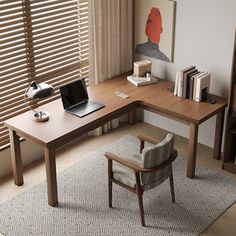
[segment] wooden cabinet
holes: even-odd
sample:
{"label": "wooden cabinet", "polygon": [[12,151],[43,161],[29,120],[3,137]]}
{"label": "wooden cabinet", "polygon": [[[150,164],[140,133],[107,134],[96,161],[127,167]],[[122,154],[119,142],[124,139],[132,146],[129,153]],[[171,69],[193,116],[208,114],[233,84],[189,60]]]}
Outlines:
{"label": "wooden cabinet", "polygon": [[236,32],[235,34],[235,38],[233,56],[232,62],[231,79],[229,96],[228,103],[228,110],[226,120],[225,138],[224,143],[223,160],[223,164],[222,168],[225,170],[229,171],[236,174]]}

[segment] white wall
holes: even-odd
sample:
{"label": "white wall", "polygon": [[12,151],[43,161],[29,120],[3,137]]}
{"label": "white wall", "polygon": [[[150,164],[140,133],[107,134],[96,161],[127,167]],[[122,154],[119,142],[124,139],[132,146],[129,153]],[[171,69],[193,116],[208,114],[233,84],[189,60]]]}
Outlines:
{"label": "white wall", "polygon": [[[150,58],[146,58],[152,61],[152,71],[155,76],[162,78],[167,78],[174,81],[176,72],[192,64],[196,65],[199,70],[205,70],[211,73],[211,83],[210,92],[219,95],[226,97],[228,96],[230,78],[235,27],[236,25],[236,0],[176,0],[176,17],[175,34],[174,57],[174,63],[168,63]],[[162,118],[149,112],[145,112],[144,116],[144,120],[149,123],[154,124],[188,138],[188,128],[184,125],[168,120]],[[199,135],[199,142],[212,147],[214,134],[215,122],[215,117],[200,126]],[[136,60],[142,59],[147,57],[141,57],[136,55]]]}

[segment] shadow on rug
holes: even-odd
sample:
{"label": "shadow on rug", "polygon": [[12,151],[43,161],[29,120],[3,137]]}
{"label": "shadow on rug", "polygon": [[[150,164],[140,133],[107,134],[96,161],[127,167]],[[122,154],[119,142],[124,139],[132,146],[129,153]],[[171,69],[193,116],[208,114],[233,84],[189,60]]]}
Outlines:
{"label": "shadow on rug", "polygon": [[[147,228],[141,227],[139,214],[138,203],[136,196],[114,184],[113,191],[113,209],[108,209],[107,182],[107,162],[104,156],[104,151],[111,151],[119,154],[136,151],[138,152],[139,144],[137,138],[130,136],[126,136],[105,147],[100,149],[91,157],[80,161],[78,163],[62,172],[58,176],[59,207],[50,207],[47,203],[46,181],[38,185],[8,201],[0,206],[0,231],[6,235],[18,236],[37,235],[77,236],[78,235],[133,235],[137,236],[166,235],[198,235],[228,208],[236,201],[236,184],[234,180],[220,173],[201,166],[197,167],[196,172],[198,177],[193,180],[186,178],[186,161],[180,157],[173,163],[174,179],[176,198],[176,203],[172,204],[168,181],[153,189],[144,193],[143,197],[144,201],[145,217]],[[118,149],[119,145],[122,149]]]}

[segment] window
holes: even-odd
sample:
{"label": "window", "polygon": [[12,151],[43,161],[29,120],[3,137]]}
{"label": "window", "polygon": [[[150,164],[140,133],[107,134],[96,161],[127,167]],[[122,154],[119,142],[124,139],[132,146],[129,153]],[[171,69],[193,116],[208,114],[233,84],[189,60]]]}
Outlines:
{"label": "window", "polygon": [[58,98],[59,94],[58,88],[63,84],[83,77],[88,82],[88,51],[88,0],[2,0],[0,3],[0,148],[9,143],[8,130],[3,126],[3,121],[28,110],[24,101],[24,93],[31,81],[46,82],[54,86],[56,90],[55,94],[50,98],[36,102],[28,101],[33,108]]}

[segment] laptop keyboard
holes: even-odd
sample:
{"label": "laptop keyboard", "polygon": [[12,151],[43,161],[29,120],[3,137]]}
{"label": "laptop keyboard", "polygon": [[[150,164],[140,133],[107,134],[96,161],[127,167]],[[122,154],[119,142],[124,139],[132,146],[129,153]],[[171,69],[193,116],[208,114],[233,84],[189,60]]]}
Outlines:
{"label": "laptop keyboard", "polygon": [[75,112],[83,110],[89,111],[87,110],[92,110],[94,105],[94,102],[89,101],[87,102],[86,102],[77,106],[76,106],[72,108],[70,108],[70,112],[71,111]]}
{"label": "laptop keyboard", "polygon": [[88,101],[84,103],[69,109],[67,110],[70,112],[80,117],[82,117],[91,113],[105,106],[103,106],[103,105],[96,102],[90,101]]}

